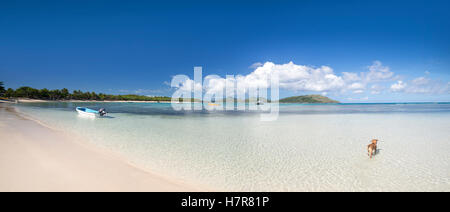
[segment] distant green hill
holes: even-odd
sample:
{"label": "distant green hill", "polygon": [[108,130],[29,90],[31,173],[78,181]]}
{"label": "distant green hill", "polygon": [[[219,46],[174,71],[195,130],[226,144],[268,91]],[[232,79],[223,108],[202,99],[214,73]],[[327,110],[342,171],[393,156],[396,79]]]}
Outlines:
{"label": "distant green hill", "polygon": [[279,100],[280,103],[339,103],[339,102],[328,98],[328,97],[323,96],[319,95],[305,95],[303,96],[297,96],[285,98]]}

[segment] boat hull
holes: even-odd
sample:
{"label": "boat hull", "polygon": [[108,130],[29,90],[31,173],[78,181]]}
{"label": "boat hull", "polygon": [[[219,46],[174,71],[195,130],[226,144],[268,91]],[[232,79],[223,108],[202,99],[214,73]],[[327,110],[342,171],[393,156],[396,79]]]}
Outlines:
{"label": "boat hull", "polygon": [[83,111],[83,108],[76,108],[76,110],[80,116],[93,118],[100,117],[100,114],[98,113],[93,112],[89,112]]}

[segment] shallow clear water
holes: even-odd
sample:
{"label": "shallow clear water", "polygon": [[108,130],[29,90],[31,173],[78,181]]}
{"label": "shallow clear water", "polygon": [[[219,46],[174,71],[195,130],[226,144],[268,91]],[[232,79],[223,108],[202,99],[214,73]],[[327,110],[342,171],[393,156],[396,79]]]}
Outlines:
{"label": "shallow clear water", "polygon": [[[19,110],[53,127],[81,135],[94,144],[122,154],[131,161],[150,170],[194,184],[217,190],[246,191],[450,191],[450,104],[366,104],[302,105],[290,104],[280,105],[280,115],[277,121],[269,122],[260,122],[259,112],[180,112],[172,110],[170,104],[144,103],[26,103],[17,105]],[[109,111],[111,118],[89,119],[79,117],[73,108],[77,106],[85,106],[95,109],[103,107]],[[372,160],[368,159],[366,147],[372,138],[379,138],[379,153]]]}

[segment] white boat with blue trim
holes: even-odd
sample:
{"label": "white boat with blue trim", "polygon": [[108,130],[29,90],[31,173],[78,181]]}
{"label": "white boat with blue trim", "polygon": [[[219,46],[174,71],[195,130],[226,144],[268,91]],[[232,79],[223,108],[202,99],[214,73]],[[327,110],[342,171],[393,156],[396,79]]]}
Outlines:
{"label": "white boat with blue trim", "polygon": [[102,107],[99,111],[91,109],[84,107],[76,107],[76,111],[77,111],[79,115],[90,117],[94,117],[92,118],[106,116],[107,114],[106,110],[103,108]]}

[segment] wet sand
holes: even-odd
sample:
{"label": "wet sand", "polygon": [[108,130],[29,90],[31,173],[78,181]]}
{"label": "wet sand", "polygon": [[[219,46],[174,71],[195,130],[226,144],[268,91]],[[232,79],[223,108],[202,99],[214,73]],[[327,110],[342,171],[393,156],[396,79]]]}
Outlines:
{"label": "wet sand", "polygon": [[62,133],[43,126],[34,121],[24,118],[5,103],[0,103],[0,191],[195,191],[196,189],[180,182],[142,170],[131,165],[121,158],[98,149],[86,146]]}

